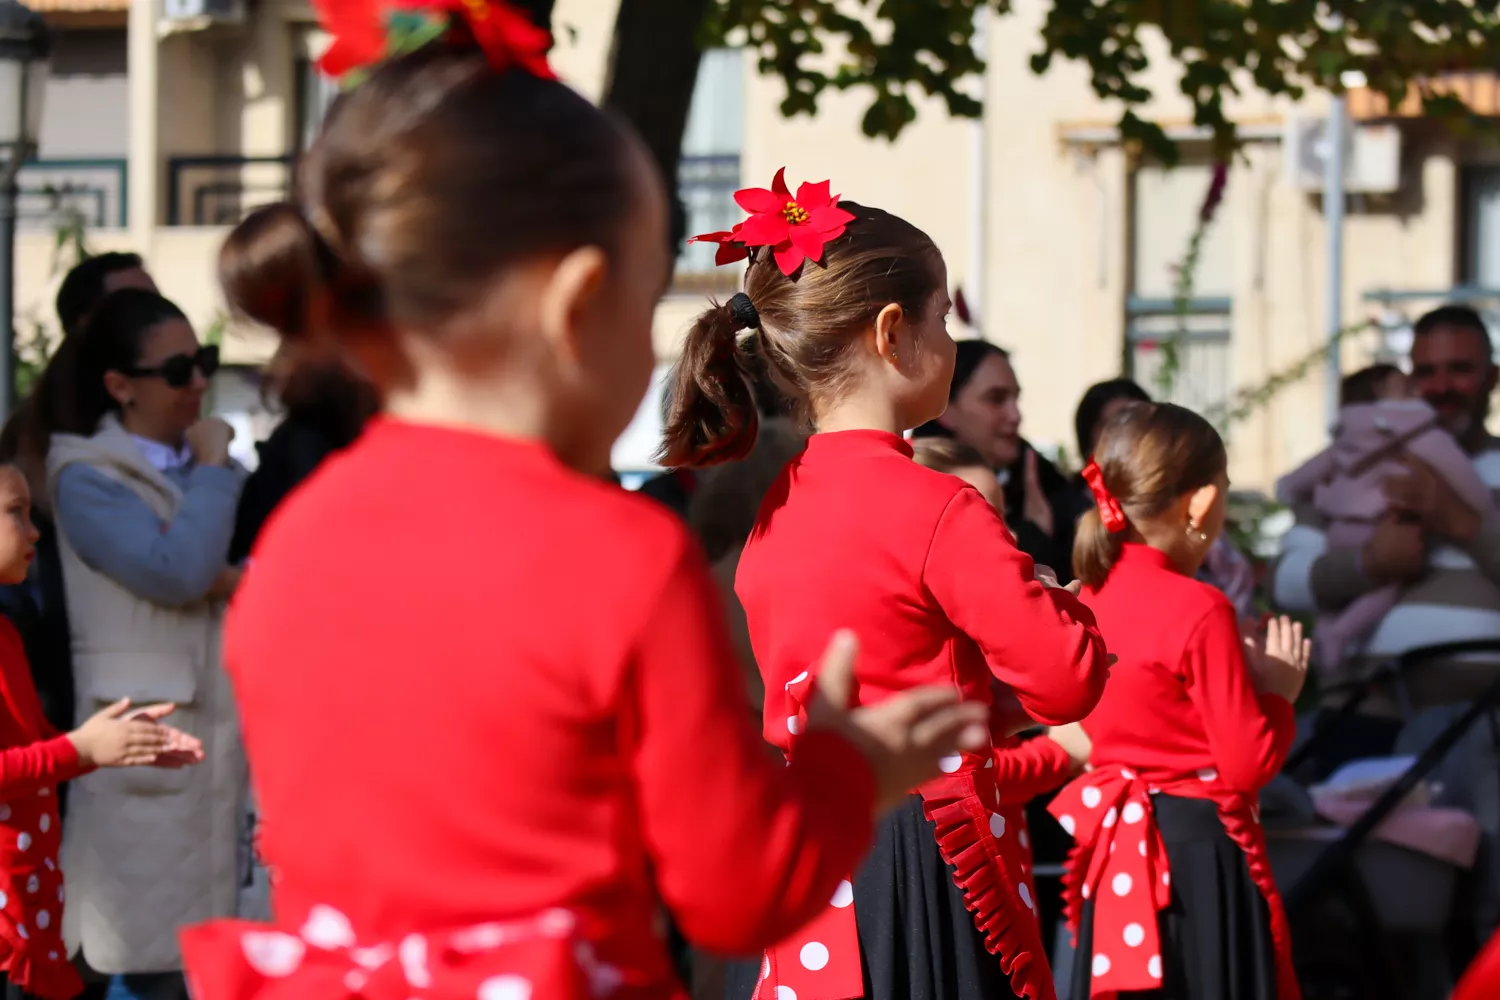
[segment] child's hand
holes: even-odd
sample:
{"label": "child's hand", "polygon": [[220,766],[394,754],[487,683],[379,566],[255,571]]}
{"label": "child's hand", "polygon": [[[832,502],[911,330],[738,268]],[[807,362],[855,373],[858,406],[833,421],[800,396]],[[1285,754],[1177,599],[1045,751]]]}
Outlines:
{"label": "child's hand", "polygon": [[151,764],[159,768],[176,769],[201,763],[205,756],[201,740],[174,727],[162,726],[168,737],[168,745]]}
{"label": "child's hand", "polygon": [[1263,637],[1245,636],[1247,664],[1256,688],[1263,693],[1276,694],[1294,703],[1301,691],[1306,679],[1311,650],[1310,640],[1304,639],[1301,624],[1285,616],[1268,620]]}
{"label": "child's hand", "polygon": [[124,698],[99,711],[68,735],[86,767],[111,767],[147,765],[153,763],[161,753],[169,748],[171,741],[168,729],[154,720],[172,711],[173,705],[153,706],[134,712],[130,711],[130,699]]}

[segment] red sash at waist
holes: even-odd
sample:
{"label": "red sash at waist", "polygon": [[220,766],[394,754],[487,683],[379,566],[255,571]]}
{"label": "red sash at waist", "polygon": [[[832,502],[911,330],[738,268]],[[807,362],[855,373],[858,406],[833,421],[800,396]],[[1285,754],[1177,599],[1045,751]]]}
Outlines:
{"label": "red sash at waist", "polygon": [[1212,769],[1185,778],[1147,783],[1129,768],[1107,767],[1079,776],[1061,790],[1048,809],[1075,841],[1069,856],[1064,883],[1065,914],[1070,928],[1076,936],[1084,901],[1093,900],[1093,956],[1085,956],[1091,963],[1091,997],[1111,996],[1120,991],[1149,990],[1162,986],[1162,964],[1157,915],[1171,900],[1171,875],[1166,851],[1152,812],[1152,792],[1213,801],[1228,836],[1246,855],[1249,874],[1267,902],[1276,957],[1278,1000],[1300,1000],[1300,990],[1293,970],[1289,928],[1270,865],[1254,799],[1224,787]]}
{"label": "red sash at waist", "polygon": [[[193,1000],[324,1000],[356,997],[371,1000],[409,1000],[414,997],[496,1000],[582,1000],[663,997],[662,983],[633,983],[629,974],[599,959],[571,910],[553,909],[528,919],[488,922],[443,932],[413,932],[396,941],[359,945],[348,919],[329,906],[314,906],[297,932],[243,921],[214,921],[179,932],[185,970]],[[665,996],[681,1000],[681,990],[675,987]]]}

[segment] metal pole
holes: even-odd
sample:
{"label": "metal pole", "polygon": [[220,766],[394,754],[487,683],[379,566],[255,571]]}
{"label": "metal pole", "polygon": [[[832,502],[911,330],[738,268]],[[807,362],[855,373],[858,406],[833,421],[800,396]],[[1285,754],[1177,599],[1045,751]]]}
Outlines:
{"label": "metal pole", "polygon": [[14,256],[18,192],[17,163],[12,163],[0,168],[0,321],[4,326],[4,343],[0,347],[0,421],[5,420],[12,411],[15,392],[15,363]]}
{"label": "metal pole", "polygon": [[[986,106],[971,124],[971,175],[970,276],[967,297],[971,326],[983,336],[986,265],[987,169],[987,86],[988,66],[979,77],[979,98]],[[987,7],[981,3],[976,9],[973,42],[974,53],[982,60],[986,57],[987,43]]]}
{"label": "metal pole", "polygon": [[1325,362],[1327,426],[1330,432],[1336,423],[1342,374],[1340,345],[1336,337],[1343,327],[1342,310],[1343,278],[1343,232],[1345,201],[1345,139],[1347,131],[1346,101],[1341,93],[1331,99],[1328,121],[1327,138],[1329,149],[1325,164],[1323,209],[1327,231],[1327,265],[1326,332],[1329,338]]}

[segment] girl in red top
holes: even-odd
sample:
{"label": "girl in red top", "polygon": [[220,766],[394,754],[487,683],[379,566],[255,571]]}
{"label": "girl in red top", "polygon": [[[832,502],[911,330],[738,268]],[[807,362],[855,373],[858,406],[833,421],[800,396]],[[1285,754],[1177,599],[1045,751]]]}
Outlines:
{"label": "girl in red top", "polygon": [[[808,410],[817,432],[769,491],[739,564],[736,583],[766,691],[763,736],[795,760],[804,752],[809,653],[834,623],[848,623],[861,637],[858,701],[872,706],[915,685],[942,684],[987,707],[997,679],[1035,719],[1054,724],[1078,720],[1097,702],[1107,674],[1106,652],[1091,617],[1071,593],[1037,583],[1031,560],[1017,550],[998,512],[969,484],[918,465],[902,432],[940,414],[946,406],[956,350],[945,323],[950,306],[943,258],[925,233],[882,210],[838,201],[827,183],[803,184],[794,197],[778,173],[771,189],[739,191],[735,198],[752,216],[733,231],[704,238],[721,243],[720,261],[750,258],[743,292],[706,312],[687,335],[667,431],[666,464],[697,466],[742,455],[756,435],[755,403],[743,376],[754,343]],[[872,855],[822,916],[731,977],[730,995],[738,998],[991,1000],[1011,992],[1049,999],[1053,991],[1017,840],[1002,812],[995,756],[987,740],[982,752],[955,755],[880,826]]]}
{"label": "girl in red top", "polygon": [[1216,589],[1193,578],[1224,523],[1227,486],[1225,445],[1207,420],[1171,404],[1130,403],[1109,420],[1085,474],[1098,504],[1080,522],[1073,564],[1088,603],[1118,660],[1104,696],[1081,725],[1092,742],[1090,770],[1061,791],[1049,808],[1075,840],[1065,883],[1065,908],[1078,945],[1071,995],[1077,1000],[1140,991],[1177,1000],[1297,1000],[1286,922],[1270,870],[1257,811],[1257,792],[1279,771],[1294,736],[1293,703],[1305,677],[1308,650],[1299,626],[1274,620],[1263,643],[1245,645],[1232,603]]}
{"label": "girl in red top", "polygon": [[[99,711],[72,733],[60,735],[45,721],[19,633],[6,619],[0,617],[0,985],[47,1000],[67,1000],[81,992],[84,984],[69,960],[62,937],[63,877],[56,860],[60,843],[57,785],[100,767],[185,766],[203,759],[200,742],[157,721],[172,711],[172,705],[156,705],[131,712],[128,698]],[[15,466],[0,464],[0,584],[22,583],[34,556],[38,533],[30,519],[30,492],[25,478]]]}
{"label": "girl in red top", "polygon": [[918,693],[894,707],[847,712],[850,654],[837,651],[803,752],[789,768],[770,760],[745,718],[743,690],[711,576],[677,517],[605,481],[611,447],[650,383],[652,311],[670,275],[666,191],[643,145],[628,129],[552,78],[543,55],[549,40],[516,9],[497,2],[401,9],[396,23],[416,34],[385,39],[382,8],[327,2],[319,11],[334,38],[323,68],[341,70],[392,45],[400,52],[339,97],[300,167],[297,198],[253,213],[228,238],[219,265],[231,304],[311,349],[345,347],[378,388],[386,409],[351,447],[326,461],[267,521],[225,626],[225,650],[264,823],[260,844],[273,877],[276,926],[215,922],[182,932],[184,962],[198,1000],[370,997],[374,1000],[682,998],[660,932],[662,903],[688,938],[716,951],[752,951],[780,938],[822,909],[868,844],[874,816],[955,748],[984,740],[983,717],[941,689]]}

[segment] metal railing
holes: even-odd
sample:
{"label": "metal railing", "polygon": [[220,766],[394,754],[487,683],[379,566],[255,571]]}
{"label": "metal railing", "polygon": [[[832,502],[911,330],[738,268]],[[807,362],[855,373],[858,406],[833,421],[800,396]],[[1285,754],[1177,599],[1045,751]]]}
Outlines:
{"label": "metal railing", "polygon": [[170,157],[167,162],[167,226],[217,226],[233,224],[254,208],[285,197],[291,185],[295,160],[292,154],[272,156],[209,155]]}
{"label": "metal railing", "polygon": [[[1377,355],[1380,360],[1398,360],[1409,356],[1412,334],[1412,325],[1422,313],[1445,304],[1467,305],[1479,312],[1490,329],[1493,342],[1500,348],[1500,289],[1461,284],[1447,289],[1379,289],[1367,291],[1362,300],[1380,310],[1374,319],[1380,334]],[[1500,349],[1496,359],[1500,361]]]}
{"label": "metal railing", "polygon": [[[736,223],[742,221],[744,214],[733,200],[734,191],[741,186],[741,157],[736,154],[708,156],[684,156],[679,165],[678,191],[686,209],[688,235],[729,230]],[[679,285],[685,280],[690,284],[728,275],[732,269],[719,272],[714,263],[716,246],[708,244],[690,244],[681,251],[677,264],[677,277]],[[731,284],[737,280],[737,275],[732,275]]]}
{"label": "metal railing", "polygon": [[87,228],[124,228],[128,223],[127,204],[128,165],[125,158],[49,158],[31,160],[21,167],[19,178],[18,227],[24,230],[48,229],[65,222],[79,221]]}
{"label": "metal railing", "polygon": [[1162,361],[1161,343],[1176,338],[1180,365],[1165,400],[1202,412],[1224,403],[1232,392],[1232,300],[1227,297],[1202,297],[1189,300],[1184,310],[1175,300],[1131,297],[1126,304],[1126,373],[1154,395],[1158,394],[1157,377]]}

